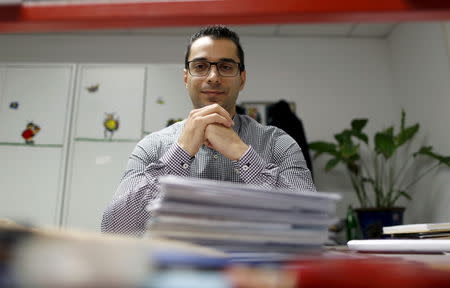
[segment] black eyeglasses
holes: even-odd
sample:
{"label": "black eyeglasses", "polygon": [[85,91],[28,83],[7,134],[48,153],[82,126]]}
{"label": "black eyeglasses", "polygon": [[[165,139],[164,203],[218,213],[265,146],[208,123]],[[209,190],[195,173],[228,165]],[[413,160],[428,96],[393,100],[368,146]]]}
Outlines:
{"label": "black eyeglasses", "polygon": [[206,76],[210,73],[211,67],[213,65],[215,65],[220,76],[225,77],[234,77],[238,75],[240,71],[240,63],[228,61],[211,62],[204,60],[196,60],[192,61],[188,61],[187,65],[190,75],[197,77],[201,77]]}

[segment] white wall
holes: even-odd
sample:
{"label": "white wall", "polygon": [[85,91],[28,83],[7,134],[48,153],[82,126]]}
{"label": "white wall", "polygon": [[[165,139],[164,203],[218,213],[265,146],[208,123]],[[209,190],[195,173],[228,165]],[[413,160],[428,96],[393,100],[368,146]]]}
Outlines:
{"label": "white wall", "polygon": [[[377,127],[390,124],[398,113],[393,105],[392,80],[388,43],[385,39],[355,38],[283,38],[251,37],[241,36],[246,55],[246,64],[248,72],[248,81],[246,89],[241,94],[240,101],[275,101],[283,98],[297,103],[297,112],[303,121],[309,141],[331,139],[333,134],[348,126],[353,117],[369,117],[369,132]],[[184,54],[187,37],[170,36],[112,35],[4,35],[0,37],[0,62],[18,62],[127,63],[183,63]],[[354,202],[353,193],[343,169],[325,174],[322,169],[325,161],[315,163],[316,182],[319,190],[343,192],[346,200],[339,205],[339,214],[343,217],[348,202]],[[182,75],[180,70],[180,78],[172,81],[182,81]]]}
{"label": "white wall", "polygon": [[[388,39],[391,50],[392,67],[394,84],[394,102],[397,110],[404,107],[411,122],[419,122],[421,126],[421,136],[424,144],[431,145],[439,152],[445,155],[450,155],[450,80],[448,40],[448,24],[434,23],[411,23],[398,26]],[[450,222],[450,181],[448,168],[444,168],[426,177],[412,189],[413,201],[407,204],[406,221],[411,223],[424,222]]]}
{"label": "white wall", "polygon": [[[389,51],[385,41],[378,39],[332,39],[300,38],[278,39],[253,38],[245,40],[248,63],[248,78],[247,89],[241,93],[240,100],[274,100],[284,98],[296,102],[298,115],[302,118],[309,141],[331,139],[334,134],[350,126],[351,119],[358,117],[366,117],[370,119],[368,127],[369,132],[381,126],[387,125],[393,121],[393,115],[397,114],[393,107],[392,80],[389,58]],[[338,204],[338,215],[344,216],[348,203],[357,204],[356,198],[347,178],[344,167],[325,174],[323,169],[326,158],[319,158],[314,164],[316,183],[319,190],[341,192],[345,200]]]}

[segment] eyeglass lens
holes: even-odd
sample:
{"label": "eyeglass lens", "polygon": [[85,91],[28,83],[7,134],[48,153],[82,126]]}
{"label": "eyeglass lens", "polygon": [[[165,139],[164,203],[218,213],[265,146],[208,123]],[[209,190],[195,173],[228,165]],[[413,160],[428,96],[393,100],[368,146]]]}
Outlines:
{"label": "eyeglass lens", "polygon": [[237,76],[239,71],[239,68],[238,63],[228,62],[218,62],[214,63],[205,61],[191,61],[193,62],[189,62],[189,72],[190,72],[192,76],[205,76],[209,74],[212,65],[216,65],[218,71],[221,76],[230,77]]}

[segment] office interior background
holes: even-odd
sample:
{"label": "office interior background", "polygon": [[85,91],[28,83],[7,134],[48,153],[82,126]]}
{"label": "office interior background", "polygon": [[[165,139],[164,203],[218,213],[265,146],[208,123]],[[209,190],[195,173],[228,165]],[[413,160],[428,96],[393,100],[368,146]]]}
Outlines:
{"label": "office interior background", "polygon": [[[98,231],[103,210],[112,198],[126,164],[128,156],[137,142],[148,133],[164,127],[169,118],[184,118],[192,107],[183,84],[183,65],[185,49],[189,36],[198,27],[34,34],[0,34],[0,167],[0,217],[42,226],[57,226]],[[361,23],[243,26],[233,27],[239,34],[246,54],[247,84],[237,102],[275,102],[281,99],[296,103],[296,114],[302,119],[308,141],[332,140],[333,135],[348,126],[352,118],[369,118],[368,134],[399,122],[401,110],[406,110],[408,123],[420,122],[419,143],[432,145],[443,154],[450,155],[450,55],[450,22],[415,22],[411,23]],[[413,201],[403,200],[399,203],[406,207],[405,223],[447,222],[450,217],[450,186],[449,171],[444,168],[433,172],[411,189]],[[314,159],[315,182],[319,191],[339,192],[344,197],[338,206],[338,215],[344,218],[348,204],[359,205],[343,167],[327,173],[323,170],[326,158]],[[120,127],[110,140],[105,140],[103,123],[106,113],[112,113],[119,119]],[[35,137],[35,146],[23,145],[22,132],[30,120],[41,126],[41,130]],[[11,102],[17,102],[18,108],[10,108]]]}

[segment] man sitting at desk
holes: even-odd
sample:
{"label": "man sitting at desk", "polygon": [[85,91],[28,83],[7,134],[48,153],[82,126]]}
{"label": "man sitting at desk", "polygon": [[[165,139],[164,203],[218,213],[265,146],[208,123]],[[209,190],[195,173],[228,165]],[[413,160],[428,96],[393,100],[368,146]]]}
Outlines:
{"label": "man sitting at desk", "polygon": [[185,55],[184,81],[194,107],[187,119],[147,136],[138,143],[130,157],[126,169],[115,196],[103,215],[102,232],[127,234],[141,236],[145,231],[147,223],[151,216],[152,203],[160,197],[158,177],[164,175],[176,175],[244,183],[266,187],[295,189],[299,191],[315,191],[310,172],[307,168],[300,148],[295,140],[278,128],[263,126],[247,116],[236,114],[236,102],[239,92],[244,88],[246,77],[244,54],[237,34],[225,27],[219,26],[205,27],[192,36]]}

